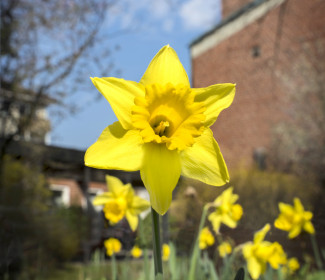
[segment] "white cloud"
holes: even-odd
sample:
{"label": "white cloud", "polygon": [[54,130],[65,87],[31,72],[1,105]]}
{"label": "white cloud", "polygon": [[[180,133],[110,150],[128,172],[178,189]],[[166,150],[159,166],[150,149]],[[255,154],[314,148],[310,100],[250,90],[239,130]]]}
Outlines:
{"label": "white cloud", "polygon": [[179,12],[179,14],[182,20],[184,27],[188,29],[206,29],[210,28],[218,22],[220,21],[221,15],[221,0],[204,0],[206,1],[198,0],[188,0],[181,5]]}
{"label": "white cloud", "polygon": [[116,2],[115,6],[108,11],[108,23],[120,25],[123,28],[146,26],[149,28],[157,28],[168,32],[172,32],[175,25],[180,22],[179,26],[180,26],[188,30],[205,30],[212,27],[214,25],[220,20],[221,14],[221,0],[138,0],[121,0]]}
{"label": "white cloud", "polygon": [[174,26],[174,20],[172,19],[166,19],[165,21],[164,19],[163,26],[163,30],[167,32],[171,32],[173,30]]}
{"label": "white cloud", "polygon": [[149,25],[153,22],[160,24],[164,29],[165,21],[169,16],[171,7],[169,1],[163,0],[136,0],[138,1],[130,0],[119,0],[112,6],[108,9],[107,20],[107,25],[118,25],[123,28],[130,28],[137,26],[141,26],[149,23]]}
{"label": "white cloud", "polygon": [[153,0],[155,1],[150,0],[148,4],[149,10],[152,16],[160,19],[165,17],[168,16],[171,7],[167,0]]}

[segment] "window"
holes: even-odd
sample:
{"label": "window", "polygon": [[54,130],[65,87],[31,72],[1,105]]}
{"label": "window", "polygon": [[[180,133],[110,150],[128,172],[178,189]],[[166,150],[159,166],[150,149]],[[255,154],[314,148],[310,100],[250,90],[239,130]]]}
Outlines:
{"label": "window", "polygon": [[63,206],[67,207],[70,206],[70,187],[65,185],[59,185],[53,184],[49,187],[52,192],[52,203],[57,206]]}
{"label": "window", "polygon": [[[90,200],[92,204],[94,199],[97,195],[98,195],[104,192],[100,189],[90,188],[88,190],[89,197],[89,201]],[[100,212],[102,210],[103,206],[99,205],[101,206],[94,206],[94,209],[98,212]]]}

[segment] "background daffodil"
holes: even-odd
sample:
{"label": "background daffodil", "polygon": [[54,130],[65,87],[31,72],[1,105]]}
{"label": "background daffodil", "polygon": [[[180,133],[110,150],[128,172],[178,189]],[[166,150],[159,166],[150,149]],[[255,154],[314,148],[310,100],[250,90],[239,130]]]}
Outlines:
{"label": "background daffodil", "polygon": [[131,250],[131,254],[133,258],[140,258],[142,255],[142,251],[139,247],[135,245]]}
{"label": "background daffodil", "polygon": [[303,206],[299,198],[294,198],[294,205],[287,204],[283,203],[279,203],[279,207],[280,213],[277,219],[275,220],[274,225],[278,229],[289,232],[288,237],[291,239],[297,237],[303,230],[311,234],[315,234],[315,230],[311,221],[313,214],[309,211],[305,211]]}
{"label": "background daffodil", "polygon": [[210,214],[208,218],[212,224],[214,231],[218,233],[222,223],[226,225],[231,228],[235,228],[238,222],[242,216],[243,212],[241,205],[235,203],[239,197],[237,194],[233,194],[233,189],[234,188],[230,187],[225,190],[222,194],[217,197],[213,203],[216,208],[215,211]]}
{"label": "background daffodil", "polygon": [[121,242],[118,239],[114,238],[109,238],[108,240],[104,241],[104,245],[107,251],[107,255],[110,256],[117,253],[121,250],[122,246]]}
{"label": "background daffodil", "polygon": [[199,237],[199,248],[202,250],[206,249],[207,247],[212,246],[215,242],[214,236],[213,236],[211,232],[208,228],[209,227],[204,227],[201,231]]}
{"label": "background daffodil", "polygon": [[272,243],[268,241],[264,241],[265,236],[270,229],[270,225],[266,224],[261,230],[255,233],[253,242],[248,242],[243,245],[243,254],[247,262],[247,267],[250,274],[253,279],[258,279],[261,274],[264,274],[268,262],[273,269],[278,269],[280,265],[286,264],[287,261],[285,252],[280,244],[276,242]]}
{"label": "background daffodil", "polygon": [[231,105],[235,92],[235,84],[218,84],[203,88],[191,88],[187,74],[177,56],[176,52],[169,46],[165,46],[158,52],[149,65],[139,83],[116,78],[92,78],[93,83],[109,102],[119,121],[106,128],[95,143],[87,150],[85,157],[85,165],[96,168],[135,171],[140,170],[141,177],[149,193],[152,208],[162,215],[167,211],[170,205],[173,191],[181,174],[214,186],[220,186],[229,181],[228,171],[217,143],[214,139],[212,132],[209,128],[215,121],[221,111]]}
{"label": "background daffodil", "polygon": [[118,222],[125,217],[127,220],[132,230],[135,231],[138,225],[138,215],[150,207],[150,203],[147,201],[135,195],[131,184],[124,185],[118,178],[111,176],[107,175],[106,178],[107,186],[110,192],[106,192],[95,197],[93,203],[95,205],[104,205],[103,210],[107,219],[113,224]]}
{"label": "background daffodil", "polygon": [[222,242],[218,247],[218,250],[220,257],[224,258],[225,257],[231,253],[232,252],[232,248],[230,243],[226,241]]}
{"label": "background daffodil", "polygon": [[169,260],[170,252],[170,246],[167,244],[163,244],[162,247],[162,259],[163,261],[167,261]]}
{"label": "background daffodil", "polygon": [[300,266],[299,262],[297,258],[293,257],[293,258],[288,259],[286,266],[283,267],[282,270],[285,275],[287,274],[291,275],[295,273],[300,267]]}

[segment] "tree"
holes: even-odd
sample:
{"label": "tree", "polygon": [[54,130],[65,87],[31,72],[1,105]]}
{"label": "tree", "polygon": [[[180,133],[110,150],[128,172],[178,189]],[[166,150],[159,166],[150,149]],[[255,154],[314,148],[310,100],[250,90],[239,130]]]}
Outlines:
{"label": "tree", "polygon": [[[88,71],[96,66],[96,71],[105,72],[106,75],[114,69],[114,65],[111,63],[109,55],[114,46],[110,47],[107,41],[111,36],[102,27],[108,14],[109,8],[113,6],[115,0],[92,0],[86,1],[72,0],[66,1],[44,0],[3,0],[1,6],[1,91],[7,95],[6,104],[0,104],[8,119],[12,113],[11,107],[20,100],[22,95],[29,97],[30,108],[22,117],[16,118],[16,130],[6,134],[6,143],[15,138],[19,138],[31,123],[39,106],[44,106],[44,100],[48,102],[55,102],[65,108],[75,109],[66,105],[65,97],[85,88],[84,80],[80,78]],[[6,145],[0,150],[3,156]],[[103,44],[106,48],[98,48],[99,44]]]}
{"label": "tree", "polygon": [[[1,71],[0,80],[1,84],[0,105],[0,129],[5,133],[0,133],[0,185],[0,191],[3,169],[3,160],[10,144],[14,140],[24,140],[26,130],[33,130],[34,135],[39,133],[34,139],[44,139],[44,133],[40,133],[40,127],[39,123],[35,126],[38,115],[43,112],[47,105],[53,103],[57,105],[55,110],[57,118],[64,117],[69,108],[70,112],[74,112],[77,106],[68,104],[67,98],[77,92],[86,91],[91,85],[88,80],[82,77],[89,77],[91,73],[108,76],[110,72],[116,70],[110,53],[118,48],[107,41],[114,35],[105,27],[107,17],[111,12],[116,0],[90,0],[86,1],[72,0],[61,1],[51,0],[2,0],[1,4]],[[50,131],[50,123],[41,123],[42,129]],[[6,129],[7,125],[11,129]]]}

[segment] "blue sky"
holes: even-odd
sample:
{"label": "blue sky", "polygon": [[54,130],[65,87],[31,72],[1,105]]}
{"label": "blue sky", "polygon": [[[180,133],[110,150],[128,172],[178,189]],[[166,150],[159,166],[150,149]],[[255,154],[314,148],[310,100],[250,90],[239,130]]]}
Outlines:
{"label": "blue sky", "polygon": [[[153,57],[163,45],[170,44],[175,50],[191,80],[191,66],[189,50],[189,44],[199,36],[214,26],[220,21],[221,13],[221,0],[139,0],[120,0],[109,12],[104,27],[114,31],[123,28],[135,30],[113,38],[111,43],[120,45],[120,50],[114,54],[113,58],[117,68],[122,69],[119,78],[130,80],[139,81]],[[68,116],[58,124],[53,125],[51,136],[51,145],[66,147],[84,150],[96,141],[103,129],[117,120],[109,104],[105,99],[101,98],[98,102],[92,102],[77,114]],[[94,87],[82,95],[75,94],[73,102],[90,99],[98,92]]]}

